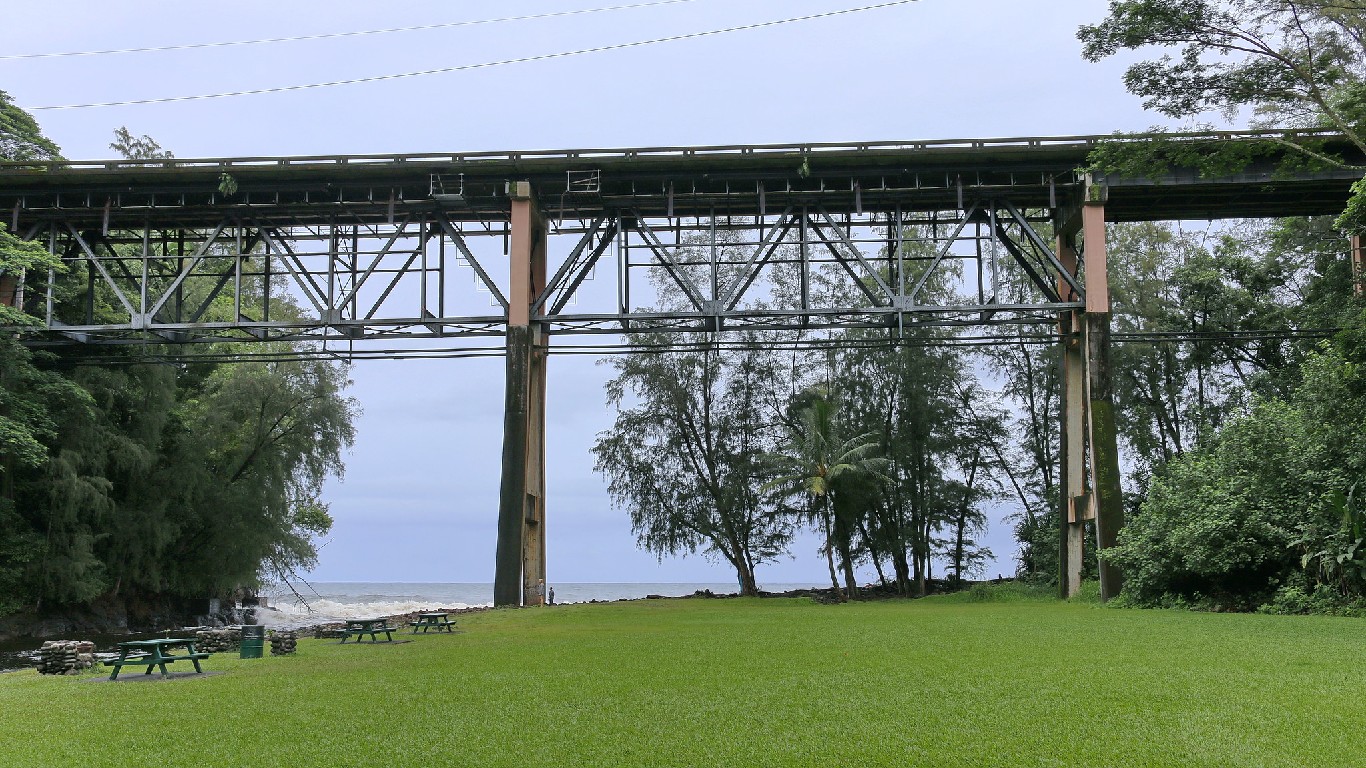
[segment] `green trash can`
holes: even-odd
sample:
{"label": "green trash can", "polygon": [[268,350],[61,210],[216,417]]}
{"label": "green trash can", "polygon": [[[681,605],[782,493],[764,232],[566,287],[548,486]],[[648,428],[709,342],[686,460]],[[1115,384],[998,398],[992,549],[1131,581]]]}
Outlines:
{"label": "green trash can", "polygon": [[262,658],[265,638],[265,627],[260,625],[245,625],[241,627],[242,638],[240,649],[240,659]]}

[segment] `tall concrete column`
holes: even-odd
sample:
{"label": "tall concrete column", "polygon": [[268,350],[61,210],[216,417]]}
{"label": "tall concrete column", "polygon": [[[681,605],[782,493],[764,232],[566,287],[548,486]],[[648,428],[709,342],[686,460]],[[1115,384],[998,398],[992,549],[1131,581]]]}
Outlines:
{"label": "tall concrete column", "polygon": [[[1086,426],[1085,357],[1083,347],[1084,314],[1077,311],[1060,312],[1059,327],[1061,341],[1060,360],[1060,390],[1059,517],[1059,589],[1061,598],[1068,598],[1079,592],[1083,568],[1085,520],[1090,519],[1089,497],[1086,491]],[[1059,262],[1072,276],[1077,274],[1078,258],[1072,236],[1059,234],[1056,244]],[[1058,293],[1064,300],[1076,301],[1075,294],[1064,280],[1058,279]]]}
{"label": "tall concrete column", "polygon": [[[1082,225],[1085,286],[1085,360],[1088,413],[1087,428],[1088,461],[1091,478],[1090,507],[1095,518],[1098,551],[1103,552],[1114,545],[1124,521],[1110,357],[1111,306],[1109,297],[1104,208],[1106,193],[1105,187],[1088,183],[1082,210]],[[1101,598],[1107,600],[1117,595],[1122,587],[1122,575],[1119,568],[1101,558],[1099,569]]]}
{"label": "tall concrete column", "polygon": [[509,303],[506,344],[506,388],[504,434],[494,591],[494,604],[500,607],[539,603],[543,600],[536,587],[545,579],[544,494],[544,442],[546,343],[541,329],[532,323],[532,305],[545,285],[547,232],[529,182],[510,182],[507,189],[511,203],[509,255],[510,265]]}

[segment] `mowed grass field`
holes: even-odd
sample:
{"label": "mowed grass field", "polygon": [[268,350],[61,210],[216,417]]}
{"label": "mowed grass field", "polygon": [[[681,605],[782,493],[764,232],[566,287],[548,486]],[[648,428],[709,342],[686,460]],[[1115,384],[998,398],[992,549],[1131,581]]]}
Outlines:
{"label": "mowed grass field", "polygon": [[334,640],[301,640],[297,656],[244,660],[222,653],[205,662],[220,675],[152,682],[95,682],[96,677],[45,677],[29,671],[0,675],[0,755],[6,768],[21,766],[592,766],[1277,766],[1366,764],[1366,620],[1119,610],[1049,601],[971,602],[961,597],[835,605],[796,599],[658,600],[490,612],[459,617],[462,635],[419,635],[400,645],[340,645]]}

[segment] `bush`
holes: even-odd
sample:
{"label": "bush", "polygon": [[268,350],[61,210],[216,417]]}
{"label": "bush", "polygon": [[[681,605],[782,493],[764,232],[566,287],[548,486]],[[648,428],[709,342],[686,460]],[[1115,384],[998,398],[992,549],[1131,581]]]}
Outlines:
{"label": "bush", "polygon": [[1098,580],[1094,579],[1089,579],[1082,582],[1076,594],[1069,598],[1068,602],[1075,603],[1098,604],[1101,602],[1100,595],[1100,585]]}
{"label": "bush", "polygon": [[1366,602],[1359,598],[1348,598],[1326,585],[1321,584],[1311,591],[1307,591],[1299,585],[1287,585],[1278,590],[1272,600],[1258,607],[1257,613],[1281,615],[1307,615],[1312,614],[1342,616],[1366,616]]}
{"label": "bush", "polygon": [[967,602],[988,602],[999,603],[1054,599],[1056,595],[1055,590],[1047,586],[1012,580],[997,582],[975,582],[967,591],[958,594],[965,595]]}
{"label": "bush", "polygon": [[1175,459],[1154,482],[1147,498],[1119,536],[1119,545],[1105,554],[1125,572],[1125,593],[1135,604],[1158,606],[1179,602],[1219,610],[1251,610],[1270,599],[1276,588],[1302,573],[1301,549],[1306,525],[1319,530],[1336,529],[1339,516],[1325,490],[1345,487],[1348,473],[1316,420],[1298,405],[1270,399],[1257,403],[1249,414],[1226,424],[1214,445]]}

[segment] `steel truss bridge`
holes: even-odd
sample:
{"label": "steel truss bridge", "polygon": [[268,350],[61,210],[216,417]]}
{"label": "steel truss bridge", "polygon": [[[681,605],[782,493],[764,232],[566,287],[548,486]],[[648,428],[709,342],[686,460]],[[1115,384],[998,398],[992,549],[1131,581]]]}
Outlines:
{"label": "steel truss bridge", "polygon": [[[1085,174],[1088,155],[1105,137],[1080,137],[401,155],[0,163],[0,210],[14,234],[44,245],[68,267],[66,275],[0,275],[0,299],[42,320],[37,329],[19,329],[29,345],[176,345],[280,342],[343,355],[410,354],[422,344],[499,351],[507,356],[507,391],[495,604],[535,603],[545,573],[544,405],[546,355],[583,336],[603,348],[651,334],[693,333],[710,340],[718,330],[819,335],[833,329],[882,329],[891,343],[915,327],[983,328],[1030,325],[1057,341],[1063,367],[1063,585],[1069,592],[1079,586],[1083,521],[1095,519],[1099,547],[1111,545],[1122,521],[1108,358],[1109,311],[1104,228],[1106,222],[1317,215],[1341,212],[1363,158],[1331,134],[1216,133],[1163,136],[1201,146],[1228,142],[1307,141],[1344,157],[1348,164],[1286,172],[1273,152],[1232,175],[1211,179],[1179,166],[1157,179]],[[1117,592],[1120,575],[1102,565],[1102,594]],[[1362,246],[1354,237],[1344,248],[1360,266]]]}

